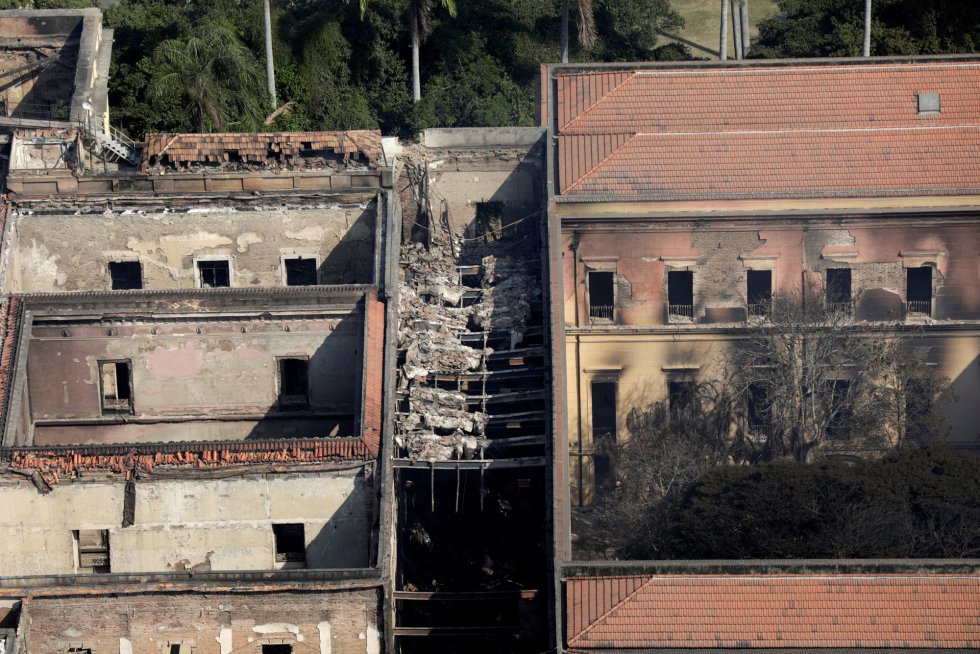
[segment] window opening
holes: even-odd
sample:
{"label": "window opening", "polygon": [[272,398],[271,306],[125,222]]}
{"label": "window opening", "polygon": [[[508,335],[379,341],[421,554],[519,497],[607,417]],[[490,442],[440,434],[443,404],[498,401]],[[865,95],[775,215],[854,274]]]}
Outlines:
{"label": "window opening", "polygon": [[109,270],[112,290],[129,290],[142,288],[142,284],[141,263],[134,261],[125,261],[123,262],[109,262]]}
{"label": "window opening", "polygon": [[292,654],[292,646],[289,644],[262,644],[262,654]]}
{"label": "window opening", "polygon": [[67,650],[68,654],[92,654],[92,648],[88,647],[68,647]]}
{"label": "window opening", "polygon": [[826,436],[831,438],[838,437],[844,434],[850,421],[850,414],[848,404],[848,398],[851,382],[843,379],[827,380],[826,389],[828,397],[827,409],[829,416],[825,432]]}
{"label": "window opening", "polygon": [[275,545],[275,562],[305,562],[305,533],[303,524],[278,524],[273,526]]}
{"label": "window opening", "polygon": [[693,318],[693,271],[669,271],[667,275],[668,305],[668,315]]}
{"label": "window opening", "polygon": [[110,558],[108,530],[100,529],[74,530],[73,535],[75,540],[78,554],[78,569],[80,573],[110,573]]}
{"label": "window opening", "polygon": [[297,358],[284,358],[279,360],[279,402],[281,407],[302,408],[308,407],[309,403],[308,396],[308,360]]}
{"label": "window opening", "polygon": [[851,286],[851,270],[847,268],[840,269],[826,269],[826,283],[825,285],[827,306],[829,310],[850,312],[852,295]]}
{"label": "window opening", "polygon": [[768,389],[761,383],[757,382],[749,383],[747,400],[748,404],[748,412],[749,430],[754,435],[763,436],[767,437],[771,435],[771,419],[770,408],[768,398]]}
{"label": "window opening", "polygon": [[601,320],[612,321],[614,313],[614,276],[612,272],[600,272],[594,271],[588,273],[589,315],[591,320]]}
{"label": "window opening", "polygon": [[286,282],[287,286],[306,286],[317,285],[317,266],[315,258],[291,258],[285,260]]}
{"label": "window opening", "polygon": [[766,315],[771,311],[772,297],[772,272],[767,270],[749,270],[747,273],[747,298],[749,313],[751,315]]}
{"label": "window opening", "polygon": [[615,483],[614,476],[608,454],[605,450],[607,446],[615,444],[617,440],[617,422],[616,409],[617,381],[591,381],[592,442],[596,450],[594,458],[595,472],[595,480],[597,488],[609,488]]}
{"label": "window opening", "polygon": [[932,293],[932,269],[929,265],[924,267],[906,268],[907,280],[907,287],[906,296],[908,313],[931,315]]}
{"label": "window opening", "polygon": [[502,220],[504,203],[501,201],[476,202],[475,229],[477,238],[481,238],[485,241],[496,241],[502,239]]}
{"label": "window opening", "polygon": [[676,412],[684,410],[691,406],[694,398],[694,382],[690,380],[668,380],[668,407],[671,412]]}
{"label": "window opening", "polygon": [[106,412],[131,412],[132,407],[131,379],[129,362],[100,362],[100,367],[102,402],[102,410]]}
{"label": "window opening", "polygon": [[215,261],[198,261],[197,265],[200,277],[200,283],[202,288],[230,287],[230,267],[228,261],[218,260]]}

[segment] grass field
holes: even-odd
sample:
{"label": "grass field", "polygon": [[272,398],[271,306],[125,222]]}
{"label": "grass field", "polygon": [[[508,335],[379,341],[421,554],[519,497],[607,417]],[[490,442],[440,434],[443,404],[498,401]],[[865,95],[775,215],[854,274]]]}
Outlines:
{"label": "grass field", "polygon": [[[720,28],[720,0],[671,0],[672,7],[685,18],[685,27],[676,40],[686,43],[696,56],[718,59]],[[753,39],[757,33],[756,27],[758,22],[773,15],[776,11],[775,0],[750,0],[750,21]],[[730,26],[728,40],[729,44],[728,53],[729,58],[734,58],[734,40]],[[674,40],[664,34],[664,42]]]}

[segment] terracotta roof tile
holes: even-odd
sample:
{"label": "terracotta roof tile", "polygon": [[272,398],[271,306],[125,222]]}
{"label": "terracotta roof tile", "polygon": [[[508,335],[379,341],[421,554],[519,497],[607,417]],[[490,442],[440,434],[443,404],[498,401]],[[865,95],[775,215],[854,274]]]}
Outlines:
{"label": "terracotta roof tile", "polygon": [[643,648],[754,647],[829,648],[839,647],[960,648],[980,647],[980,575],[928,575],[748,576],[676,576],[576,578],[566,581],[567,637],[569,648],[580,650]]}
{"label": "terracotta roof tile", "polygon": [[[839,193],[835,176],[811,175],[810,158],[824,164],[839,149],[844,157],[837,165],[839,175],[850,179],[853,194],[862,181],[870,193],[896,189],[890,173],[867,177],[863,174],[884,158],[904,182],[922,167],[920,156],[930,158],[930,166],[951,167],[967,165],[959,148],[947,155],[942,152],[951,136],[938,130],[912,134],[919,128],[980,126],[980,61],[935,61],[913,63],[722,67],[643,69],[557,75],[555,118],[559,128],[558,162],[561,193],[631,195],[644,191],[656,198],[693,197],[726,197],[723,190],[735,176],[761,180],[768,174],[778,174],[777,194]],[[934,92],[940,95],[941,113],[931,115],[918,113],[917,94]],[[935,174],[923,186],[927,191],[954,182]],[[654,141],[651,135],[684,134],[686,141]],[[921,189],[913,180],[901,190]],[[693,179],[689,174],[692,167],[700,172]]]}

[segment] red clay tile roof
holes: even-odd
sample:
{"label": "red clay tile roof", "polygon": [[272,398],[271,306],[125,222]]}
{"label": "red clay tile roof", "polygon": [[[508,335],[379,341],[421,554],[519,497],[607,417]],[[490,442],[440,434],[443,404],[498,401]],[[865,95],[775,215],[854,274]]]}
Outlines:
{"label": "red clay tile roof", "polygon": [[10,297],[0,301],[0,438],[2,438],[8,411],[13,381],[21,319],[21,300],[16,297]]}
{"label": "red clay tile roof", "polygon": [[[716,66],[567,74],[558,71],[555,113],[559,136],[558,153],[560,192],[571,197],[650,194],[655,199],[735,197],[742,176],[751,184],[742,196],[765,197],[780,193],[808,197],[825,194],[876,195],[882,192],[943,191],[959,184],[971,190],[980,186],[980,175],[970,175],[964,186],[963,174],[974,160],[961,158],[965,147],[943,151],[954,137],[945,129],[980,126],[980,62],[964,61],[901,63],[725,67]],[[939,93],[941,106],[940,114],[918,114],[918,93]],[[763,182],[775,174],[776,189],[769,189]],[[844,188],[838,183],[842,176],[851,182]],[[887,170],[877,172],[883,161]]]}
{"label": "red clay tile roof", "polygon": [[147,134],[141,167],[144,171],[151,163],[168,163],[177,167],[189,163],[203,163],[220,164],[228,162],[231,158],[230,152],[245,162],[265,164],[272,159],[283,163],[305,151],[331,150],[347,159],[350,155],[363,154],[370,163],[377,164],[382,155],[381,132],[376,130],[357,130],[342,132],[177,134]]}
{"label": "red clay tile roof", "polygon": [[572,578],[566,582],[567,645],[573,650],[696,648],[980,648],[980,575],[924,575],[650,576]]}

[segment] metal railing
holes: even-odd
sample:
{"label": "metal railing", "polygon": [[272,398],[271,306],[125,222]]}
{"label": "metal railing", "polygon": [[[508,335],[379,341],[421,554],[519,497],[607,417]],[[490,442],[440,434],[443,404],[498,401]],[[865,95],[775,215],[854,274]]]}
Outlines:
{"label": "metal railing", "polygon": [[614,316],[614,307],[610,305],[590,305],[589,310],[589,316],[591,321],[612,321]]}
{"label": "metal railing", "polygon": [[694,308],[692,304],[668,304],[668,315],[688,318],[693,319]]}
{"label": "metal railing", "polygon": [[929,316],[931,315],[931,301],[926,300],[926,301],[906,301],[907,313],[912,314],[917,314]]}
{"label": "metal railing", "polygon": [[748,315],[753,316],[766,316],[770,314],[772,310],[772,300],[765,300],[763,301],[748,302],[747,307]]}

